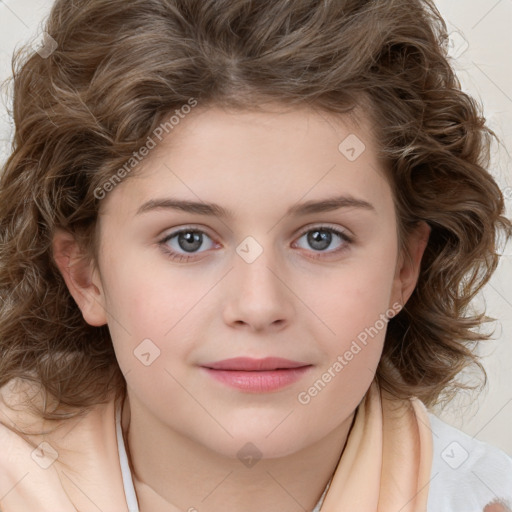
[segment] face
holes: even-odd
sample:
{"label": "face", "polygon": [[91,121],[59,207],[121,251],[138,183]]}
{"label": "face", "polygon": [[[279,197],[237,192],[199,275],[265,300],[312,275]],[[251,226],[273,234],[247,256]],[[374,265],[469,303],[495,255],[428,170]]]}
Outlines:
{"label": "face", "polygon": [[[364,121],[357,129],[342,116],[333,118],[309,109],[275,110],[263,113],[233,112],[214,108],[192,111],[144,161],[141,170],[118,185],[102,200],[100,214],[100,258],[88,286],[77,300],[87,321],[93,325],[108,324],[118,361],[127,381],[129,396],[143,404],[147,413],[174,431],[221,454],[232,457],[249,440],[269,457],[283,456],[307,447],[328,435],[350,416],[371,384],[382,351],[387,318],[397,314],[414,287],[423,245],[412,240],[411,264],[398,253],[397,224],[391,191],[376,156],[376,146]],[[203,366],[236,357],[260,359],[274,356],[292,361],[303,369],[260,372],[208,370]],[[194,209],[172,207],[173,202],[199,202]]]}

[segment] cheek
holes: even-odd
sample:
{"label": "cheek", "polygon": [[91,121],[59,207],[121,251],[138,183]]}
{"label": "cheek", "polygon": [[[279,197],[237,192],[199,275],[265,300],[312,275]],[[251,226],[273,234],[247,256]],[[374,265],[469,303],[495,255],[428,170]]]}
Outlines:
{"label": "cheek", "polygon": [[[343,291],[331,295],[332,301],[324,310],[325,324],[329,326],[329,330],[322,326],[316,330],[316,339],[324,355],[311,381],[306,384],[310,388],[303,389],[304,393],[299,399],[300,403],[314,402],[319,414],[332,403],[337,403],[338,416],[334,415],[333,421],[339,421],[346,412],[354,409],[362,398],[373,380],[382,352],[387,327],[386,314],[393,316],[395,311],[388,307],[388,299],[389,279],[379,282],[369,279],[367,287],[353,275],[357,283],[352,286],[347,283]],[[378,286],[383,286],[379,292]]]}
{"label": "cheek", "polygon": [[392,247],[383,247],[387,250],[376,251],[372,254],[368,251],[361,255],[352,257],[337,268],[331,270],[316,281],[316,285],[311,287],[311,280],[302,284],[302,292],[307,298],[308,303],[326,325],[326,336],[330,330],[333,337],[345,340],[355,337],[366,328],[373,326],[390,307],[390,301],[394,278],[395,268],[395,252]]}
{"label": "cheek", "polygon": [[321,345],[325,355],[320,372],[329,372],[324,378],[333,382],[332,389],[343,390],[343,394],[349,391],[355,396],[359,396],[361,390],[365,390],[372,380],[381,355],[387,327],[386,316],[392,317],[399,311],[391,307],[390,300],[394,276],[396,254],[392,243],[383,243],[378,250],[361,252],[361,256],[353,259],[329,274],[317,288],[313,296],[310,288],[309,304],[313,304],[311,309],[319,313],[320,321],[316,333],[317,343]]}
{"label": "cheek", "polygon": [[133,257],[111,271],[108,276],[108,296],[109,328],[119,366],[125,375],[129,384],[144,387],[146,384],[155,389],[159,387],[159,382],[170,377],[164,370],[173,367],[170,362],[186,358],[193,345],[193,337],[198,335],[191,327],[190,322],[201,309],[199,302],[206,291],[200,280],[190,279],[190,274],[175,274],[172,279],[163,277],[158,269],[140,264]]}
{"label": "cheek", "polygon": [[120,323],[125,326],[127,331],[137,336],[147,336],[152,335],[160,337],[172,327],[181,311],[186,308],[187,296],[194,296],[194,283],[177,273],[173,276],[163,273],[161,267],[155,266],[153,260],[141,251],[133,251],[126,251],[127,256],[117,263],[110,262],[106,285],[108,291],[107,298],[108,310],[116,317],[112,319],[113,323]]}

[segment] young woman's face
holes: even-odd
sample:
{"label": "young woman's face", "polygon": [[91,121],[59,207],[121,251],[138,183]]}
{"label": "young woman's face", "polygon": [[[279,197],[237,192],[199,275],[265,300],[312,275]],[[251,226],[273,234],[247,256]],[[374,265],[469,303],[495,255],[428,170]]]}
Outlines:
{"label": "young woman's face", "polygon": [[[125,375],[130,395],[140,401],[151,415],[173,430],[217,452],[233,457],[249,441],[268,458],[283,456],[317,442],[347,420],[362,399],[375,374],[385,338],[386,317],[395,316],[414,288],[414,271],[402,266],[397,247],[397,226],[390,187],[379,168],[375,144],[367,132],[311,110],[259,113],[230,113],[216,108],[192,111],[144,161],[140,174],[129,177],[108,194],[101,204],[99,273],[92,278],[98,289],[97,306],[83,314],[92,325],[108,324],[120,367]],[[283,358],[304,369],[266,371],[207,370],[217,362],[239,357],[258,359],[273,357]]]}

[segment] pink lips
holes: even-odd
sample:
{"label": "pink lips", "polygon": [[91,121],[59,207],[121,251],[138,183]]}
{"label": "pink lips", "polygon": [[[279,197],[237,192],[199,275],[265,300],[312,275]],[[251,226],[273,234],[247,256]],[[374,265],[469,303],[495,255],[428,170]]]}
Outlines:
{"label": "pink lips", "polygon": [[241,357],[233,358],[201,365],[206,372],[215,379],[227,385],[249,392],[266,392],[275,391],[291,384],[300,379],[312,366],[311,364],[274,357],[270,357],[262,359],[256,359]]}

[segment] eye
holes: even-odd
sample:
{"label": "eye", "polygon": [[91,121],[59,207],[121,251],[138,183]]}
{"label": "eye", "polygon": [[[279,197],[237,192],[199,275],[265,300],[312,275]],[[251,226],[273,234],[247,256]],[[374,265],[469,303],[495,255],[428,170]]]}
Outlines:
{"label": "eye", "polygon": [[[197,254],[198,250],[204,243],[205,237],[211,241],[211,239],[204,231],[194,228],[184,228],[180,230],[172,233],[159,242],[162,249],[171,260],[187,261],[192,258]],[[208,248],[212,248],[214,243],[212,243]],[[183,253],[179,251],[185,251]]]}
{"label": "eye", "polygon": [[[196,254],[203,252],[198,250],[204,245],[205,239],[210,240],[210,245],[204,249],[207,250],[213,248],[215,244],[209,235],[202,230],[191,227],[185,227],[168,235],[158,243],[166,255],[172,260],[176,260],[180,262],[187,261],[194,258]],[[313,258],[325,257],[328,255],[337,254],[348,249],[348,246],[354,241],[346,233],[336,228],[323,225],[303,231],[299,239],[305,238],[307,242],[316,254]],[[337,237],[342,242],[336,250],[325,251]]]}
{"label": "eye", "polygon": [[[325,226],[320,226],[312,229],[311,228],[306,231],[304,231],[299,240],[305,237],[307,244],[316,252],[320,251],[320,254],[313,255],[313,258],[323,257],[325,252],[330,255],[340,253],[340,252],[348,249],[348,246],[354,241],[345,232],[333,227]],[[326,250],[336,238],[340,239],[342,242],[337,249],[326,251]]]}

